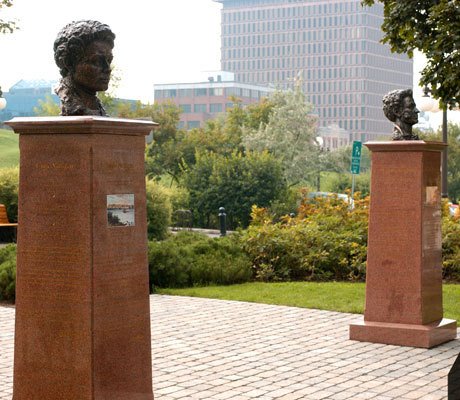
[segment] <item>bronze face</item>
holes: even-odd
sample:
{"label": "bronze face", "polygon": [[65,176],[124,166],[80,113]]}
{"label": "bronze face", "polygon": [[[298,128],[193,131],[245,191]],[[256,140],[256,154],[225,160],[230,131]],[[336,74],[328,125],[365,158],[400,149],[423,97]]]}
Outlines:
{"label": "bronze face", "polygon": [[403,108],[402,113],[400,118],[402,122],[408,124],[413,125],[417,123],[418,123],[418,115],[419,111],[416,107],[416,105],[412,96],[408,96],[403,99]]}
{"label": "bronze face", "polygon": [[112,48],[109,43],[102,41],[94,41],[88,45],[85,49],[83,58],[77,63],[73,72],[72,73],[72,77],[74,84],[87,92],[93,93],[107,90],[109,85],[111,70],[111,64],[113,57],[112,52]]}

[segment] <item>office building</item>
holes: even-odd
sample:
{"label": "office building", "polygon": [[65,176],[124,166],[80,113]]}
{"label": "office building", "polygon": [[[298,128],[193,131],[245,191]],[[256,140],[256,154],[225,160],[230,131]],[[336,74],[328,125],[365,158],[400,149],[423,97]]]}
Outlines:
{"label": "office building", "polygon": [[392,125],[384,116],[382,110],[382,96],[391,90],[413,87],[413,63],[406,55],[392,54],[389,47],[380,43],[382,37],[383,7],[380,3],[372,7],[362,7],[359,0],[214,0],[223,4],[222,12],[221,65],[222,69],[234,72],[236,81],[242,83],[285,88],[293,85],[295,81],[300,79],[307,97],[314,105],[319,118],[319,125],[323,127],[336,126],[347,131],[352,140],[371,140],[392,133]]}
{"label": "office building", "polygon": [[228,109],[234,106],[232,98],[236,98],[240,100],[242,105],[245,105],[257,102],[276,90],[271,88],[248,84],[235,82],[233,73],[222,71],[209,75],[206,81],[200,82],[188,83],[154,84],[154,99],[155,103],[159,103],[172,102],[181,108],[181,114],[179,128],[184,129],[189,129],[201,127],[206,120],[214,118]]}

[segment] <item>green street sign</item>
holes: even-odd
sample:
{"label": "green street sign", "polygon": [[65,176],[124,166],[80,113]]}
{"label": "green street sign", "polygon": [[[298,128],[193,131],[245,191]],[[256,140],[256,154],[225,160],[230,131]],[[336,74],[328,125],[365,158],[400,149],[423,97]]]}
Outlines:
{"label": "green street sign", "polygon": [[351,173],[354,174],[359,174],[360,172],[360,164],[361,158],[362,142],[360,141],[354,141],[353,144],[351,162]]}

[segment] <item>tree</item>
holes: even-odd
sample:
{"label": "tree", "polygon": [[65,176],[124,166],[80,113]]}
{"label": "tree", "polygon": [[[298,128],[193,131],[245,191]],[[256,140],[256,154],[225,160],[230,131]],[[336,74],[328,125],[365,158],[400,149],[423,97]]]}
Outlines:
{"label": "tree", "polygon": [[[18,29],[16,22],[12,21],[6,21],[2,19],[0,19],[0,33],[11,33],[16,29]],[[14,4],[12,0],[0,0],[0,10],[4,7],[10,7]]]}
{"label": "tree", "polygon": [[393,52],[406,53],[412,58],[414,50],[418,50],[426,55],[428,62],[421,74],[420,84],[429,86],[434,97],[440,99],[446,105],[453,107],[460,102],[460,48],[460,0],[407,0],[403,1],[385,0],[362,0],[363,5],[372,6],[376,1],[384,4],[384,22],[381,28],[385,34],[383,42],[389,43]]}
{"label": "tree", "polygon": [[60,115],[61,109],[59,105],[52,99],[51,95],[47,94],[44,100],[40,99],[38,101],[38,106],[33,108],[34,113],[39,116],[56,116]]}
{"label": "tree", "polygon": [[448,123],[448,153],[449,151],[447,174],[448,178],[449,198],[456,202],[458,202],[460,198],[460,125],[451,123]]}
{"label": "tree", "polygon": [[316,140],[317,134],[317,118],[312,114],[313,106],[307,102],[299,83],[293,91],[275,92],[270,99],[273,104],[271,111],[268,115],[267,122],[262,121],[258,127],[250,126],[243,128],[243,143],[247,149],[257,151],[267,150],[282,162],[285,176],[289,183],[293,184],[317,177],[318,172],[326,155],[321,153],[321,149]]}
{"label": "tree", "polygon": [[[242,151],[243,147],[241,142],[243,126],[257,127],[262,123],[266,123],[273,107],[273,102],[263,98],[260,102],[243,107],[237,98],[232,98],[233,105],[226,113],[206,122],[202,128],[196,128],[186,132],[177,128],[180,117],[180,109],[172,103],[152,105],[155,111],[151,113],[153,120],[160,124],[159,129],[154,132],[154,142],[147,148],[147,173],[157,176],[167,172],[177,183],[184,166],[190,167],[196,163],[195,152],[210,152],[229,156],[234,150]],[[121,116],[132,117],[141,115],[140,111],[136,109],[129,113]]]}
{"label": "tree", "polygon": [[254,204],[263,207],[267,206],[285,190],[285,185],[282,173],[280,162],[267,152],[249,152],[243,153],[235,151],[228,155],[222,155],[211,152],[197,153],[195,164],[184,173],[182,182],[189,191],[190,195],[190,206],[199,225],[205,227],[215,225],[218,209],[223,206],[226,210],[229,224],[233,229],[239,226],[247,227],[249,223],[251,208]]}

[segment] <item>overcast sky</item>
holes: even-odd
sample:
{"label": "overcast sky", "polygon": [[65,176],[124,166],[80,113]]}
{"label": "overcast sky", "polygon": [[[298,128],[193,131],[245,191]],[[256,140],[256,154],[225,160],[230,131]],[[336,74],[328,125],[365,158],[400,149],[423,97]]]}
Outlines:
{"label": "overcast sky", "polygon": [[153,97],[153,83],[164,83],[193,80],[200,72],[220,70],[220,14],[221,4],[210,0],[48,0],[14,0],[13,7],[1,10],[2,19],[17,18],[20,29],[12,34],[0,35],[0,85],[4,91],[21,79],[58,79],[59,75],[53,56],[53,43],[59,30],[70,21],[82,19],[94,19],[108,24],[116,35],[114,54],[114,64],[121,79],[121,85],[117,94],[122,97],[147,100]]}
{"label": "overcast sky", "polygon": [[[53,58],[53,43],[59,30],[66,24],[74,20],[85,19],[95,19],[108,24],[116,35],[114,54],[114,64],[117,74],[122,80],[116,95],[120,97],[153,101],[153,83],[191,82],[207,76],[206,71],[220,70],[220,14],[221,4],[210,0],[15,0],[13,7],[1,10],[2,19],[17,19],[20,29],[12,34],[0,35],[0,85],[5,92],[20,79],[59,79],[59,74]],[[438,124],[441,118],[441,112],[431,118]],[[420,70],[421,62],[416,58],[415,71]],[[418,82],[417,74],[415,74],[414,83]],[[420,88],[414,91],[420,93]]]}

